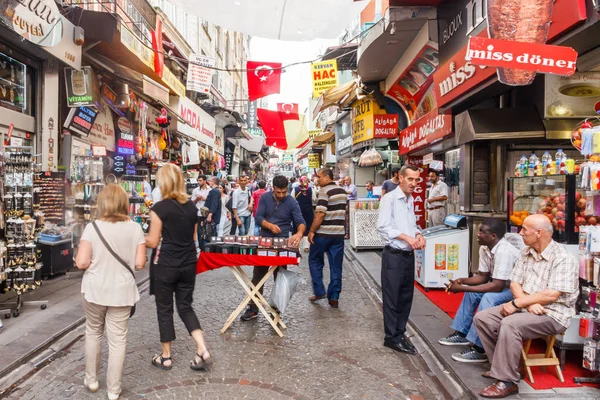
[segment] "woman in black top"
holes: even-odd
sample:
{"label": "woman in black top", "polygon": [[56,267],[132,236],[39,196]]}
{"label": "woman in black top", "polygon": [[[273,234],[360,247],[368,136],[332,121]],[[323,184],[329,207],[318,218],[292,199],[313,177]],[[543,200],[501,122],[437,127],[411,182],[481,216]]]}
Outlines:
{"label": "woman in black top", "polygon": [[188,331],[196,343],[196,353],[190,367],[195,370],[206,369],[212,362],[204,340],[204,336],[198,319],[192,307],[195,283],[197,255],[195,247],[197,228],[197,209],[185,192],[184,179],[181,170],[175,165],[167,164],[158,171],[157,176],[163,199],[154,206],[151,213],[151,228],[145,244],[152,249],[159,246],[155,273],[153,279],[162,353],[153,357],[152,364],[160,368],[168,370],[172,368],[171,343],[175,338],[173,318],[173,294],[175,297],[177,310]]}

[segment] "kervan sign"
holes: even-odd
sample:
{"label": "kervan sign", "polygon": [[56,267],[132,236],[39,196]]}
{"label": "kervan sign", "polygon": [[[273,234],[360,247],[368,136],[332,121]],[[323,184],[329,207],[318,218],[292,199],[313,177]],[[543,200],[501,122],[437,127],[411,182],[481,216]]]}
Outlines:
{"label": "kervan sign", "polygon": [[421,149],[452,134],[452,116],[447,114],[438,114],[438,110],[433,110],[418,120],[412,125],[400,132],[400,147],[399,154],[404,155],[416,150]]}
{"label": "kervan sign", "polygon": [[185,97],[171,96],[170,106],[178,112],[185,122],[177,120],[177,130],[182,133],[204,144],[213,148],[215,147],[215,140],[216,124],[215,119],[203,110],[191,100]]}

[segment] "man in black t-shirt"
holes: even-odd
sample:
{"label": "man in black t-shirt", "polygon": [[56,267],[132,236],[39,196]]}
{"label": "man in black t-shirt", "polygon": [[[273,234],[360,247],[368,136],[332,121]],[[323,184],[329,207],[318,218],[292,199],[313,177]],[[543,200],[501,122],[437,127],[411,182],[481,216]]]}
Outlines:
{"label": "man in black t-shirt", "polygon": [[[217,232],[217,227],[220,223],[222,206],[221,201],[221,193],[218,186],[218,178],[215,175],[208,180],[211,189],[207,196],[204,206],[208,211],[205,222],[201,221],[199,225],[199,244],[201,251],[204,251],[205,245],[209,238]],[[200,225],[204,224],[204,226],[200,226]]]}

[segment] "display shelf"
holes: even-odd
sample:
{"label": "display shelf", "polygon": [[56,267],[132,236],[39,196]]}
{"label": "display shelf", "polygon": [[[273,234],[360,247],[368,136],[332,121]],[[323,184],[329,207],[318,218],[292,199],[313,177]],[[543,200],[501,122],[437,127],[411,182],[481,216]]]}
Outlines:
{"label": "display shelf", "polygon": [[379,213],[378,209],[379,201],[376,199],[360,199],[349,201],[349,212],[350,244],[355,250],[370,249],[383,249],[385,242],[381,238],[377,231],[377,222]]}

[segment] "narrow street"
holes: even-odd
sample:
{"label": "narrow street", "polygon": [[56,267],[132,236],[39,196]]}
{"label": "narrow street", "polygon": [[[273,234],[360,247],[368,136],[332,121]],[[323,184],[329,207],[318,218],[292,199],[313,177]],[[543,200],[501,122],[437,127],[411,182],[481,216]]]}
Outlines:
{"label": "narrow street", "polygon": [[[194,372],[188,367],[194,351],[192,341],[188,339],[183,325],[176,316],[177,340],[174,344],[174,368],[163,372],[150,364],[151,357],[160,350],[154,300],[144,292],[130,325],[127,356],[123,379],[122,399],[178,399],[187,398],[234,399],[445,399],[420,357],[396,353],[382,346],[382,316],[378,305],[362,285],[351,263],[345,265],[342,294],[339,309],[331,309],[325,300],[312,305],[306,298],[312,294],[306,257],[299,268],[305,280],[294,296],[283,318],[288,327],[284,338],[279,338],[262,316],[250,322],[236,321],[224,335],[219,332],[229,314],[242,299],[242,290],[231,273],[225,268],[198,275],[195,296],[195,307],[206,335],[215,364],[210,372]],[[83,385],[84,369],[84,342],[83,337],[48,365],[22,382],[4,397],[8,399],[95,399],[106,398],[105,374],[106,362],[106,348],[101,369],[100,391],[92,395]],[[270,281],[265,292],[270,292]]]}

